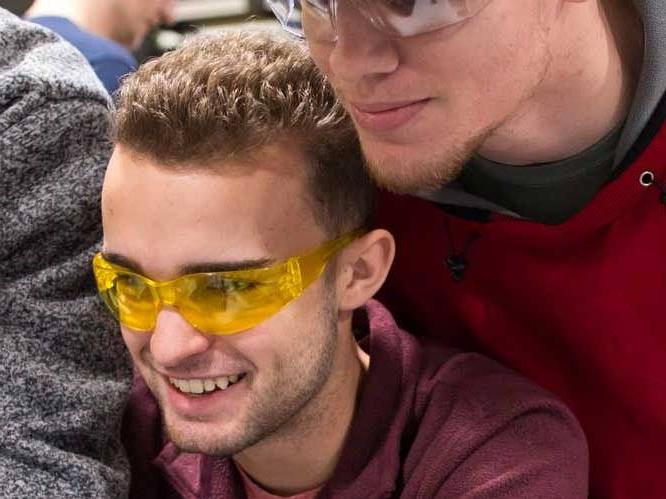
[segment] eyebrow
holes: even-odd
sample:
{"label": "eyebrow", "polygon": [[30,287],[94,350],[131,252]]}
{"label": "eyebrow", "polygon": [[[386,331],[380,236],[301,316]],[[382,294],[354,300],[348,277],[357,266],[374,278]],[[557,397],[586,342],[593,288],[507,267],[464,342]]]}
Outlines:
{"label": "eyebrow", "polygon": [[[177,270],[178,275],[198,273],[223,272],[255,269],[269,266],[277,261],[269,258],[251,259],[238,261],[224,262],[204,262],[189,264],[179,267]],[[105,259],[113,264],[121,266],[140,274],[145,275],[140,264],[132,259],[121,254],[110,252],[102,252]]]}
{"label": "eyebrow", "polygon": [[178,270],[180,274],[204,273],[211,272],[222,272],[242,270],[248,270],[261,268],[269,266],[276,261],[272,259],[265,258],[263,259],[254,259],[229,262],[205,262],[185,265],[179,268]]}

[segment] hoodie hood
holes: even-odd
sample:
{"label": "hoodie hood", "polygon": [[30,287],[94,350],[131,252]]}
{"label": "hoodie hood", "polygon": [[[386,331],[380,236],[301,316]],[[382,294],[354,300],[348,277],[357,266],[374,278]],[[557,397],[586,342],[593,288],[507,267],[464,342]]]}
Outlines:
{"label": "hoodie hood", "polygon": [[633,104],[630,110],[615,156],[615,168],[619,167],[631,148],[638,139],[666,92],[666,6],[662,0],[633,0],[643,22],[644,36],[644,45],[643,64]]}
{"label": "hoodie hood", "polygon": [[[634,4],[643,24],[643,61],[633,102],[623,126],[619,132],[614,149],[609,151],[607,162],[593,163],[595,153],[582,153],[579,158],[569,158],[545,165],[535,165],[528,168],[494,164],[488,160],[472,159],[461,179],[433,192],[419,192],[418,196],[442,205],[483,212],[500,214],[519,219],[525,218],[544,223],[562,223],[585,206],[610,181],[616,178],[631,164],[631,158],[641,151],[635,151],[650,120],[657,110],[666,92],[666,4],[661,0],[634,0]],[[481,172],[485,183],[496,184],[484,195],[469,188],[470,178]],[[536,201],[545,206],[546,211],[553,212],[547,217],[538,215],[539,210],[524,210],[519,213],[518,206],[523,205],[533,206]],[[544,205],[549,197],[557,198],[550,208]],[[579,198],[583,202],[571,203],[571,197]],[[598,149],[600,144],[591,146],[590,151]],[[653,134],[655,130],[648,130],[647,134]]]}

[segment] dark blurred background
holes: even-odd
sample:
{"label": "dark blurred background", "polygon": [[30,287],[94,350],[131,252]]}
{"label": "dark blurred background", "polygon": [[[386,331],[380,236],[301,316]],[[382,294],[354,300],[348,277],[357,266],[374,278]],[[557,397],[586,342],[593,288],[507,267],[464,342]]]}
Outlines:
{"label": "dark blurred background", "polygon": [[31,2],[30,1],[14,0],[0,0],[0,6],[17,14],[21,14],[27,9]]}
{"label": "dark blurred background", "polygon": [[[171,26],[158,28],[148,37],[143,45],[136,53],[137,59],[141,61],[153,56],[159,55],[165,51],[175,48],[182,42],[183,36],[189,32],[198,31],[211,31],[220,30],[277,27],[277,24],[271,15],[263,0],[176,0],[175,24]],[[0,0],[0,6],[18,15],[22,15],[31,4],[31,0]]]}

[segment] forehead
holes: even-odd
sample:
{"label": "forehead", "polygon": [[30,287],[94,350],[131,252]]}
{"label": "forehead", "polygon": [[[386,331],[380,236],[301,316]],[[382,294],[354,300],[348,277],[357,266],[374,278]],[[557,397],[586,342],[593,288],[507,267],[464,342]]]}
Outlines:
{"label": "forehead", "polygon": [[323,232],[315,223],[306,189],[306,162],[303,154],[295,148],[272,146],[260,150],[251,161],[229,161],[216,166],[201,168],[182,166],[176,170],[117,146],[108,168],[102,197],[105,251],[121,254],[139,263],[146,272],[157,278],[173,277],[173,268],[205,262],[225,262],[267,258],[280,259],[302,252],[322,242]]}

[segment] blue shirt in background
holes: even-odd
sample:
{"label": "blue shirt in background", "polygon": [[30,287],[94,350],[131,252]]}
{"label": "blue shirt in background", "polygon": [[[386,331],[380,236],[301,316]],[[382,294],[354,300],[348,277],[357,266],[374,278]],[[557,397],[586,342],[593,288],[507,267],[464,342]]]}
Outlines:
{"label": "blue shirt in background", "polygon": [[110,40],[88,33],[66,18],[51,16],[42,16],[29,18],[30,21],[41,25],[56,33],[79,50],[89,62],[100,80],[111,95],[119,88],[121,78],[127,74],[133,72],[137,67],[137,62],[131,53],[122,46]]}

